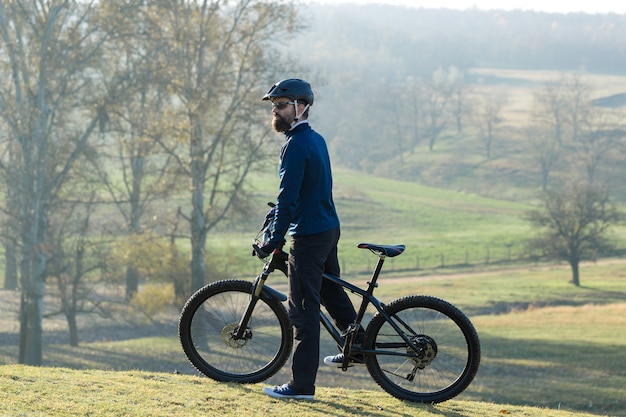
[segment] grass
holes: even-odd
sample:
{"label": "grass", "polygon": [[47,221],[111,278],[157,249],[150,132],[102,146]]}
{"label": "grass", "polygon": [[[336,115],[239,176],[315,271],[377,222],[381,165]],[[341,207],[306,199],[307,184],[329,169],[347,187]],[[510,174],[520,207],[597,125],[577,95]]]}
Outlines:
{"label": "grass", "polygon": [[[481,338],[484,359],[474,383],[458,398],[437,406],[402,403],[382,392],[363,369],[350,370],[348,374],[322,367],[319,374],[319,400],[313,405],[274,402],[260,394],[262,385],[242,386],[218,383],[197,376],[184,356],[176,336],[176,310],[163,319],[159,335],[122,340],[109,330],[98,328],[102,335],[75,348],[49,340],[44,348],[44,368],[29,368],[16,365],[17,345],[2,341],[8,333],[0,333],[0,387],[7,399],[0,405],[0,416],[139,415],[237,414],[252,415],[355,415],[478,416],[508,414],[523,416],[547,416],[626,415],[626,404],[623,398],[626,382],[623,331],[626,326],[626,274],[620,261],[584,265],[581,271],[581,287],[571,286],[568,265],[516,264],[516,269],[503,270],[503,264],[478,262],[454,268],[451,263],[463,264],[464,256],[474,250],[483,261],[488,249],[493,260],[506,258],[506,253],[496,254],[496,247],[524,240],[532,232],[520,216],[533,205],[483,197],[337,170],[336,175],[336,199],[343,225],[340,252],[344,277],[363,285],[368,277],[362,272],[373,269],[375,257],[354,247],[360,241],[407,244],[407,251],[402,256],[388,260],[376,294],[385,302],[407,294],[422,293],[438,296],[456,304],[472,318]],[[265,186],[254,197],[258,202],[258,219],[217,230],[210,237],[209,248],[229,243],[230,250],[220,252],[222,261],[230,266],[232,275],[251,277],[262,265],[248,253],[252,233],[265,211],[264,202],[271,199],[274,183],[258,178]],[[290,376],[285,368],[267,383],[280,384]],[[331,341],[324,336],[322,352],[336,351]],[[272,277],[270,284],[284,288],[285,280]],[[65,333],[65,324],[61,321],[54,333]],[[446,268],[438,266],[444,253]],[[429,258],[434,260],[431,267],[424,266]],[[615,233],[622,237],[626,231],[622,228]],[[90,323],[82,322],[81,331]]]}
{"label": "grass", "polygon": [[[0,389],[6,396],[0,407],[0,415],[17,416],[135,415],[223,415],[376,416],[480,416],[508,414],[522,416],[626,416],[626,400],[622,397],[626,386],[626,342],[622,334],[626,324],[626,284],[624,263],[616,261],[584,265],[581,271],[582,287],[571,286],[568,267],[562,266],[428,276],[382,276],[377,294],[384,302],[409,293],[423,293],[443,298],[457,305],[470,316],[481,338],[483,357],[478,375],[468,389],[455,399],[436,406],[404,403],[381,391],[364,369],[351,368],[348,373],[322,366],[318,375],[318,399],[312,404],[274,401],[260,394],[263,384],[245,386],[218,383],[197,376],[185,358],[176,337],[175,315],[163,322],[161,336],[123,340],[107,340],[105,333],[100,340],[75,347],[51,343],[44,348],[44,368],[32,368],[15,365],[16,346],[0,345]],[[289,375],[289,369],[284,369],[267,384],[281,384]],[[323,336],[322,351],[333,353],[335,349],[328,337]]]}
{"label": "grass", "polygon": [[[396,269],[429,269],[445,265],[474,264],[526,255],[524,241],[531,236],[532,230],[522,217],[525,212],[532,209],[533,205],[477,196],[461,192],[434,188],[405,181],[386,179],[347,170],[335,169],[335,200],[342,225],[342,235],[339,247],[344,275],[371,271],[373,261],[369,252],[356,249],[357,243],[367,241],[374,243],[401,243],[407,246],[406,254],[389,262]],[[209,248],[223,248],[224,242],[228,243],[227,255],[215,260],[232,275],[246,275],[258,273],[259,263],[250,256],[249,248],[253,237],[266,211],[265,201],[271,200],[276,187],[274,178],[267,175],[267,181],[258,180],[259,192],[253,197],[257,202],[258,212],[246,223],[224,226],[210,235],[208,241]]]}
{"label": "grass", "polygon": [[[625,325],[626,302],[618,305],[573,307],[567,306],[551,307],[492,317],[478,317],[475,323],[485,346],[484,355],[489,358],[489,366],[484,368],[477,382],[482,398],[497,398],[508,397],[535,398],[538,404],[550,407],[562,406],[570,409],[614,412],[620,416],[626,411],[621,393],[626,385],[626,377],[622,370],[625,364],[623,353],[626,343],[617,340],[616,335]],[[505,392],[508,387],[515,388],[515,394]],[[518,379],[521,383],[511,384],[511,378]],[[480,381],[490,381],[483,386]],[[622,316],[615,320],[614,314]]]}
{"label": "grass", "polygon": [[592,416],[582,412],[559,411],[553,409],[460,401],[451,401],[437,405],[430,405],[406,403],[390,397],[381,396],[378,392],[337,388],[319,388],[315,402],[280,401],[269,398],[261,393],[261,385],[240,385],[220,383],[194,376],[135,371],[111,372],[96,370],[79,371],[63,368],[48,369],[13,365],[0,367],[0,387],[4,397],[0,405],[0,413],[4,416],[46,416],[50,417],[101,416],[165,416],[169,417],[195,415],[295,416],[299,417],[328,416],[364,416],[383,417],[410,416],[433,417],[437,416],[466,417],[493,415],[576,417]]}
{"label": "grass", "polygon": [[[615,415],[626,415],[626,401],[622,398],[626,383],[626,358],[623,354],[626,342],[620,335],[626,327],[626,281],[622,263],[603,265],[587,265],[582,268],[582,284],[580,288],[571,285],[569,271],[566,266],[547,269],[508,271],[426,280],[420,291],[445,298],[458,305],[470,315],[481,337],[484,361],[478,376],[468,391],[482,400],[517,403],[519,398],[532,398],[534,404],[552,407],[565,407],[580,410],[594,410]],[[401,291],[409,294],[414,288]],[[489,314],[480,313],[484,308]]]}
{"label": "grass", "polygon": [[470,273],[442,274],[436,279],[428,277],[411,286],[403,285],[401,279],[394,280],[394,284],[387,285],[383,279],[378,293],[384,296],[403,295],[417,291],[444,298],[468,310],[472,310],[471,315],[481,314],[483,310],[491,314],[501,314],[513,311],[561,305],[578,306],[590,304],[626,303],[626,275],[623,261],[616,259],[597,264],[589,263],[581,264],[581,287],[571,285],[571,272],[567,264],[520,268],[513,270],[498,270]]}

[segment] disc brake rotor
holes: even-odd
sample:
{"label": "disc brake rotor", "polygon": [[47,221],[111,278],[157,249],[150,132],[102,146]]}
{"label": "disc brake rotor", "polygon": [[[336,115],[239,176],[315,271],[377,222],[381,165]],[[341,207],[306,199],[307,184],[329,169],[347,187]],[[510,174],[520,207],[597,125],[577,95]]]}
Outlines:
{"label": "disc brake rotor", "polygon": [[243,337],[239,339],[235,338],[235,334],[237,333],[239,326],[238,324],[229,324],[222,329],[221,336],[223,343],[227,346],[231,348],[237,349],[245,346],[252,337],[252,332],[249,328],[244,332]]}
{"label": "disc brake rotor", "polygon": [[424,335],[418,335],[413,338],[412,341],[418,348],[417,352],[407,346],[407,353],[412,354],[411,361],[415,367],[422,369],[431,364],[437,354],[437,344],[431,337]]}

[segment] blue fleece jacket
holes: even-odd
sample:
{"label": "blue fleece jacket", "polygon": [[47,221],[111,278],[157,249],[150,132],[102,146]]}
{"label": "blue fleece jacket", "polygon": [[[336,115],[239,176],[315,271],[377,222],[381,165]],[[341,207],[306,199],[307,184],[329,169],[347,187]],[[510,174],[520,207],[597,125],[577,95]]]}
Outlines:
{"label": "blue fleece jacket", "polygon": [[286,133],[286,141],[281,150],[279,168],[280,183],[276,209],[274,228],[270,241],[275,242],[282,241],[288,230],[290,236],[310,235],[327,231],[339,227],[339,221],[332,195],[332,176],[329,156],[325,140],[305,122],[298,125]]}

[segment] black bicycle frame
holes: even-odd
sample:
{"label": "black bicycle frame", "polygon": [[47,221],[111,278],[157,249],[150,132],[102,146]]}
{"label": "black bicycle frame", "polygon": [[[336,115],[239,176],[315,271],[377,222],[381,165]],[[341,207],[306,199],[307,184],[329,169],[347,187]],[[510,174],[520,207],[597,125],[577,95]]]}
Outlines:
{"label": "black bicycle frame", "polygon": [[[374,288],[378,287],[377,280],[383,265],[385,258],[384,256],[379,256],[379,260],[366,289],[365,290],[350,283],[336,276],[330,274],[324,273],[323,278],[333,282],[343,287],[349,291],[363,298],[354,323],[360,326],[368,305],[372,304],[404,341],[407,345],[402,345],[397,343],[391,344],[385,344],[385,347],[399,347],[408,346],[414,351],[418,353],[419,349],[405,333],[405,332],[396,322],[397,319],[406,329],[410,330],[413,336],[418,336],[409,327],[398,318],[394,318],[384,310],[384,304],[377,299],[373,294]],[[326,314],[320,311],[320,322],[339,346],[342,347],[345,345],[345,338],[332,323]],[[405,356],[406,354],[396,352],[375,350],[358,349],[353,352],[364,353],[371,353],[384,354],[398,356]]]}
{"label": "black bicycle frame", "polygon": [[[384,305],[373,294],[374,289],[378,286],[377,281],[386,257],[380,254],[378,262],[366,289],[360,288],[334,275],[323,273],[323,278],[335,283],[362,298],[361,304],[354,324],[360,326],[369,303],[373,305],[404,341],[406,345],[397,343],[385,344],[385,347],[394,348],[409,346],[414,352],[420,352],[418,348],[395,321],[399,321],[404,327],[412,332],[411,336],[418,336],[409,327],[398,318],[394,318],[384,310]],[[252,297],[247,309],[239,324],[237,331],[234,336],[236,340],[243,337],[257,301],[262,297],[278,299],[283,302],[287,299],[286,295],[265,284],[266,279],[277,267],[270,263],[266,264],[262,272],[256,279],[252,288]],[[346,344],[345,336],[341,334],[324,312],[320,310],[320,322],[339,346],[343,348]],[[357,348],[355,352],[367,354],[372,353],[400,356],[405,356],[406,354],[388,351],[368,350]]]}

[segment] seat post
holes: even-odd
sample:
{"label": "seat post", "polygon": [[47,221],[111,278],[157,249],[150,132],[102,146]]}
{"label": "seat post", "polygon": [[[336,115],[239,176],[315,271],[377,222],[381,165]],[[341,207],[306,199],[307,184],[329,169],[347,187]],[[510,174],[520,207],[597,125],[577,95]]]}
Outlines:
{"label": "seat post", "polygon": [[378,278],[381,271],[386,258],[386,256],[382,254],[378,254],[379,258],[375,269],[373,273],[370,281],[368,281],[368,287],[367,292],[370,296],[371,295],[373,294],[373,290],[378,286],[377,281]]}
{"label": "seat post", "polygon": [[360,323],[364,316],[366,310],[369,303],[368,297],[372,297],[374,289],[378,286],[377,281],[379,275],[385,260],[386,256],[383,254],[379,254],[379,259],[370,281],[368,281],[368,287],[366,291],[367,296],[363,297],[361,303],[360,307],[358,312],[356,322]]}

